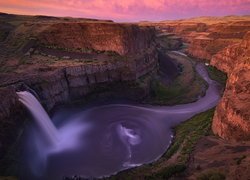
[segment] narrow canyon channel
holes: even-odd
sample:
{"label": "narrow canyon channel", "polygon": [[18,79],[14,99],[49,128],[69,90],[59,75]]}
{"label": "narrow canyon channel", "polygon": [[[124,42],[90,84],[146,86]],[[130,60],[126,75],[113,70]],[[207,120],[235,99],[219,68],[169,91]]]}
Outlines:
{"label": "narrow canyon channel", "polygon": [[[99,178],[113,175],[120,171],[152,162],[160,158],[170,145],[173,139],[173,127],[199,113],[216,106],[220,98],[220,94],[217,83],[209,78],[204,64],[197,64],[196,70],[208,84],[208,88],[205,95],[197,101],[192,103],[172,106],[134,105],[126,104],[112,104],[97,106],[90,108],[82,107],[83,110],[79,110],[69,112],[59,111],[50,119],[38,102],[29,92],[20,92],[19,96],[22,101],[29,110],[38,123],[31,124],[26,129],[26,135],[24,141],[24,164],[22,172],[23,179],[49,179],[54,180],[76,175],[85,178]],[[181,53],[180,56],[187,56]]]}

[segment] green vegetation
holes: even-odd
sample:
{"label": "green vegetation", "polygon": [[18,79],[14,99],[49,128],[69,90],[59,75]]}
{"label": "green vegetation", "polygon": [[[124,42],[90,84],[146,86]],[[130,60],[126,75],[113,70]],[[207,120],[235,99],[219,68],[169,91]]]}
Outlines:
{"label": "green vegetation", "polygon": [[190,120],[186,121],[174,128],[175,134],[175,138],[174,142],[167,151],[160,159],[153,163],[132,169],[121,172],[117,175],[106,179],[156,179],[158,180],[163,179],[167,179],[175,175],[181,175],[181,173],[185,171],[190,156],[198,140],[205,136],[209,135],[211,132],[211,127],[212,119],[214,112],[214,108],[207,111],[199,114],[191,118]]}
{"label": "green vegetation", "polygon": [[180,38],[177,37],[173,35],[164,35],[160,36],[157,40],[157,42],[160,46],[161,48],[161,51],[174,50],[178,49],[182,46],[182,42],[181,42]]}
{"label": "green vegetation", "polygon": [[214,113],[214,109],[210,110],[202,113],[195,116],[189,120],[181,124],[175,128],[176,135],[175,140],[173,144],[167,152],[165,157],[171,157],[177,150],[179,151],[179,155],[178,159],[180,163],[186,163],[189,157],[189,154],[192,152],[195,145],[198,140],[202,137],[210,134],[211,132],[211,128],[212,118]]}
{"label": "green vegetation", "polygon": [[15,68],[14,67],[10,67],[0,66],[0,73],[6,73],[13,72]]}
{"label": "green vegetation", "polygon": [[213,171],[211,170],[205,173],[203,173],[197,177],[197,180],[224,180],[226,179],[225,175],[220,172],[216,171]]}
{"label": "green vegetation", "polygon": [[167,166],[167,167],[156,173],[151,176],[150,176],[145,179],[157,179],[155,180],[162,179],[168,179],[174,175],[182,172],[185,171],[186,167],[186,165],[184,164],[175,164],[173,165]]}
{"label": "green vegetation", "polygon": [[[171,105],[188,103],[196,101],[199,97],[200,96],[204,95],[205,92],[204,92],[207,86],[206,82],[197,74],[196,75],[193,79],[194,80],[182,80],[179,78],[169,85],[166,85],[158,80],[153,81],[152,86],[151,84],[152,97],[149,101],[149,103],[165,105]],[[180,75],[183,76],[185,75]],[[185,83],[188,82],[190,83]]]}
{"label": "green vegetation", "polygon": [[117,58],[121,58],[122,56],[118,53],[114,51],[110,51],[98,50],[90,48],[68,48],[62,47],[55,45],[51,44],[53,45],[40,44],[44,47],[50,49],[58,50],[66,52],[77,53],[95,54],[104,54],[110,57]]}
{"label": "green vegetation", "polygon": [[207,68],[210,78],[216,81],[222,85],[225,86],[226,84],[227,79],[227,75],[223,72],[217,69],[216,67],[212,66],[208,66]]}
{"label": "green vegetation", "polygon": [[169,87],[165,85],[159,81],[155,81],[153,85],[152,89],[153,87],[153,92],[156,99],[156,100],[161,101],[167,101],[172,99],[173,98],[177,97],[179,95],[183,94],[182,91],[182,87],[178,84],[177,83],[172,85],[173,86],[169,86]]}
{"label": "green vegetation", "polygon": [[181,70],[179,75],[169,84],[164,83],[159,80],[159,78],[154,78],[153,82],[151,84],[151,97],[145,102],[152,104],[168,105],[172,105],[190,103],[196,101],[199,97],[204,95],[207,87],[207,84],[200,76],[195,70],[194,66],[194,62],[190,58],[182,56],[179,55],[179,54],[168,52],[168,56],[176,61],[176,62]]}

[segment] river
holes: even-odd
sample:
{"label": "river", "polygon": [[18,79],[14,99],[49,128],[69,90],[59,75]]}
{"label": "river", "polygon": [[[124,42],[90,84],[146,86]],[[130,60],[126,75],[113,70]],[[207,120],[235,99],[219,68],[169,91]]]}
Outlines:
{"label": "river", "polygon": [[80,176],[86,178],[106,177],[115,174],[120,171],[155,161],[160,158],[170,145],[173,139],[173,127],[197,114],[205,111],[217,105],[220,95],[217,83],[209,78],[204,64],[197,64],[196,70],[208,84],[208,88],[205,95],[197,101],[192,103],[172,106],[131,105],[129,104],[112,104],[88,108],[76,113],[70,113],[65,116],[62,111],[57,111],[52,119],[58,131],[61,140],[59,144],[52,147],[47,146],[37,128],[32,126],[28,128],[25,150],[25,163],[22,177],[26,179],[61,179],[66,176],[70,177],[74,175]]}

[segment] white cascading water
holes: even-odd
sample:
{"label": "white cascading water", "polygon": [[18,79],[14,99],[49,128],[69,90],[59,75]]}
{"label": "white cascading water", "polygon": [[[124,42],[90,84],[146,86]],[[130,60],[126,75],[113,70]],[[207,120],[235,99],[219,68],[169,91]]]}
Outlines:
{"label": "white cascading water", "polygon": [[25,105],[32,114],[34,117],[34,119],[45,134],[46,135],[48,140],[51,141],[52,144],[56,144],[59,140],[59,135],[57,130],[47,113],[39,102],[31,93],[26,91],[21,91],[23,92],[17,92],[18,97],[20,102]]}
{"label": "white cascading water", "polygon": [[[51,119],[40,103],[33,94],[27,91],[23,91],[21,92],[17,92],[18,97],[20,102],[28,109],[34,118],[33,118],[38,125],[39,131],[35,131],[35,133],[31,135],[30,139],[31,144],[30,144],[32,151],[32,155],[30,159],[28,159],[28,165],[31,172],[38,177],[44,173],[46,169],[48,158],[51,154],[55,154],[72,149],[76,149],[79,144],[79,136],[81,132],[86,132],[90,125],[81,123],[76,119],[72,119],[72,121],[65,126],[57,127],[54,125]],[[46,143],[41,139],[41,135],[46,138]]]}
{"label": "white cascading water", "polygon": [[30,112],[33,115],[34,119],[38,125],[41,130],[43,135],[45,135],[47,140],[50,142],[51,146],[47,147],[44,147],[47,154],[68,149],[75,148],[77,145],[78,138],[77,137],[80,133],[85,131],[89,128],[89,124],[84,124],[84,122],[80,122],[76,119],[72,119],[70,120],[72,121],[65,126],[59,127],[55,127],[51,119],[40,103],[33,94],[27,91],[23,91],[21,92],[17,92],[18,97],[20,102],[25,105],[25,106]]}

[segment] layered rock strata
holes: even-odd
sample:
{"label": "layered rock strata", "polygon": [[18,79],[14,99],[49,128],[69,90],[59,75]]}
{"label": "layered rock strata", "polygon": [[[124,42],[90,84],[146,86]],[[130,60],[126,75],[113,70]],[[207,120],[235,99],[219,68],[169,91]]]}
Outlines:
{"label": "layered rock strata", "polygon": [[[123,96],[137,100],[146,96],[148,92],[148,83],[143,87],[138,85],[137,81],[139,78],[156,70],[158,66],[158,55],[155,47],[154,28],[146,27],[141,27],[130,24],[119,24],[107,22],[85,22],[81,23],[73,22],[67,23],[63,22],[57,23],[29,23],[22,24],[13,30],[7,38],[5,48],[10,48],[14,49],[11,43],[16,44],[16,42],[25,43],[21,47],[31,52],[37,51],[42,46],[55,48],[65,52],[78,52],[82,59],[76,59],[69,57],[65,59],[44,54],[29,53],[29,56],[25,55],[23,59],[31,63],[22,63],[19,68],[12,72],[1,72],[0,81],[0,93],[2,100],[0,103],[0,121],[1,125],[0,138],[0,149],[1,155],[5,154],[12,143],[14,142],[18,132],[16,124],[22,124],[24,121],[25,110],[19,102],[15,93],[16,90],[29,88],[33,89],[37,94],[40,101],[49,112],[56,105],[68,103],[77,100],[83,101],[99,89],[105,88],[114,93],[118,89],[117,96]],[[23,41],[22,34],[26,37],[32,37],[31,41]],[[82,50],[91,50],[87,52],[81,54]],[[4,53],[3,58],[10,59]],[[95,57],[98,57],[105,56],[105,59]],[[86,57],[90,57],[90,59],[86,61]],[[11,57],[15,62],[15,57]],[[120,87],[116,89],[116,85]]]}
{"label": "layered rock strata", "polygon": [[221,101],[217,107],[212,126],[214,132],[220,136],[226,139],[234,140],[239,141],[250,140],[250,81],[250,32],[246,34],[246,35],[241,43],[230,46],[213,57],[210,63],[215,66],[222,71],[227,72],[228,76],[228,80],[225,91],[223,97]]}
{"label": "layered rock strata", "polygon": [[187,52],[192,56],[210,63],[217,68],[228,74],[228,79],[225,91],[221,101],[217,107],[213,122],[213,129],[214,133],[225,139],[240,141],[246,141],[250,140],[250,122],[249,118],[250,116],[249,112],[250,106],[250,58],[250,33],[248,32],[250,29],[250,21],[249,17],[243,18],[241,20],[234,17],[229,17],[222,19],[204,19],[205,25],[198,22],[203,19],[184,20],[181,22],[169,22],[158,24],[164,32],[172,32],[182,37],[184,41],[188,42],[189,44]]}
{"label": "layered rock strata", "polygon": [[131,54],[136,54],[150,47],[151,42],[154,37],[154,29],[146,27],[139,27],[136,25],[126,24],[105,23],[58,23],[49,26],[46,30],[41,33],[39,37],[40,42],[49,46],[53,46],[68,49],[78,50],[81,49],[85,49],[101,51],[113,51],[119,53],[120,55]]}
{"label": "layered rock strata", "polygon": [[233,17],[227,17],[217,18],[207,17],[209,18],[204,17],[191,19],[175,21],[169,21],[158,23],[152,24],[158,27],[164,32],[173,33],[181,37],[185,42],[189,43],[187,51],[193,57],[201,59],[205,61],[210,61],[213,55],[217,54],[218,52],[231,45],[238,43],[242,40],[244,36],[250,29],[250,17],[237,17],[231,16]]}

